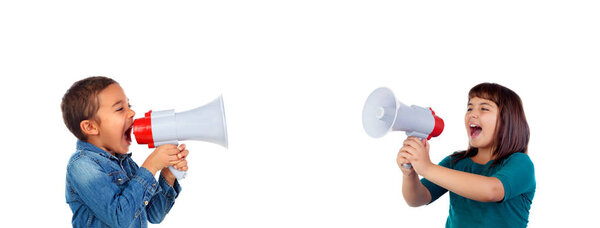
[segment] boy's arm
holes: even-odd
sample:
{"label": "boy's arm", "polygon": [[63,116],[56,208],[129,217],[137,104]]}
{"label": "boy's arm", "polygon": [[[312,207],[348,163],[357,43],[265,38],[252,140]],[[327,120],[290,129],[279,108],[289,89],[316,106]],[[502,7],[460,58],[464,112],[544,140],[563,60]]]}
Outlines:
{"label": "boy's arm", "polygon": [[68,168],[68,171],[73,189],[77,192],[87,207],[89,207],[97,218],[104,223],[112,227],[128,227],[134,221],[135,221],[148,204],[152,197],[158,189],[158,184],[151,173],[145,168],[139,168],[134,176],[124,184],[125,186],[122,192],[117,182],[124,181],[122,178],[116,179],[108,174],[95,162],[84,157],[72,163]]}
{"label": "boy's arm", "polygon": [[[146,210],[147,211],[148,219],[151,223],[160,223],[171,209],[174,204],[175,200],[178,196],[181,188],[175,176],[171,173],[170,169],[168,167],[161,169],[159,180],[159,188],[155,195],[152,198]],[[185,144],[182,144],[177,147],[181,153],[177,154],[180,161],[172,166],[175,168],[182,171],[187,171],[187,163],[186,158],[189,152],[186,148]]]}
{"label": "boy's arm", "polygon": [[175,177],[173,175],[173,184],[168,183],[168,181],[162,173],[166,171],[162,170],[159,179],[159,188],[155,195],[151,199],[149,204],[146,208],[147,213],[149,222],[154,224],[162,222],[165,217],[169,212],[173,206],[177,197],[181,191],[181,187]]}

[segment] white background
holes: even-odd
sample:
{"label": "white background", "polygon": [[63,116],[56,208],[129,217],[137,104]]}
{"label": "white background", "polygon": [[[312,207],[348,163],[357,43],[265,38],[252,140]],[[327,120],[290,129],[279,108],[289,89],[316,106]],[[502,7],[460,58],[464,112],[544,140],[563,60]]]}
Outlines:
{"label": "white background", "polygon": [[[598,85],[592,81],[600,75],[600,8],[596,1],[291,1],[220,1],[196,2],[116,1],[3,1],[0,5],[0,138],[3,172],[0,190],[4,212],[0,216],[0,224],[23,227],[69,227],[72,213],[65,202],[64,191],[66,164],[75,147],[75,139],[64,126],[59,106],[61,97],[74,81],[93,75],[111,76],[121,84],[139,116],[150,109],[183,111],[205,104],[223,93],[227,115],[230,150],[208,143],[188,141],[190,170],[177,203],[160,227],[441,227],[445,223],[449,206],[447,194],[430,206],[410,209],[401,197],[401,173],[394,160],[405,134],[396,131],[380,139],[369,138],[362,129],[360,112],[369,92],[380,86],[391,87],[403,103],[431,107],[447,122],[443,134],[431,141],[431,159],[436,163],[453,151],[466,149],[467,141],[463,121],[468,89],[481,82],[496,82],[511,88],[521,96],[531,130],[530,153],[536,169],[537,189],[530,213],[530,227],[586,227],[598,225],[598,171]],[[151,151],[143,146],[133,145],[134,158],[140,165]]]}

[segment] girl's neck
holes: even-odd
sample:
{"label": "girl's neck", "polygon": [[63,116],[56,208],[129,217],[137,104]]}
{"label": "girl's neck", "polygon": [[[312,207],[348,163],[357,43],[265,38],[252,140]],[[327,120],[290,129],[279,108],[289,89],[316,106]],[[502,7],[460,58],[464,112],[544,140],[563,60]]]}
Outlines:
{"label": "girl's neck", "polygon": [[492,149],[490,148],[478,148],[478,152],[477,153],[472,159],[474,162],[482,164],[486,164],[488,162],[493,159]]}

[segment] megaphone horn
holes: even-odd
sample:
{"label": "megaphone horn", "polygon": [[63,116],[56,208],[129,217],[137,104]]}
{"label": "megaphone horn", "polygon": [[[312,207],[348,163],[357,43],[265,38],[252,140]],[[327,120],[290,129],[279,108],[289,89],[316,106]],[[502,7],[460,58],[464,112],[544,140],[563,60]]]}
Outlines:
{"label": "megaphone horn", "polygon": [[[183,112],[177,113],[173,110],[155,111],[150,110],[141,118],[135,119],[133,125],[133,133],[138,144],[148,144],[148,148],[152,148],[166,144],[179,144],[179,141],[188,140],[196,140],[209,142],[217,144],[227,148],[228,144],[226,121],[222,96],[203,106]],[[185,178],[185,172],[174,169],[171,165],[170,170],[179,180]]]}
{"label": "megaphone horn", "polygon": [[[382,137],[390,131],[402,131],[406,132],[407,136],[414,136],[419,138],[428,140],[441,134],[444,127],[444,123],[442,119],[436,115],[434,111],[430,108],[425,108],[414,105],[408,106],[398,101],[391,90],[385,87],[381,87],[373,91],[369,96],[363,107],[362,120],[364,130],[370,136],[376,138]],[[410,164],[404,164],[406,168],[410,168]]]}

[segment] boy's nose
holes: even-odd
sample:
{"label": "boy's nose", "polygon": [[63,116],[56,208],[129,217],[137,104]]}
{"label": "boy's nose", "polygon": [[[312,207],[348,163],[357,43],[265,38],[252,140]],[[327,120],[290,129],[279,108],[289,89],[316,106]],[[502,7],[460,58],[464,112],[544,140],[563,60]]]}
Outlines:
{"label": "boy's nose", "polygon": [[134,113],[136,112],[131,109],[129,109],[129,117],[132,118],[134,117],[136,113]]}

